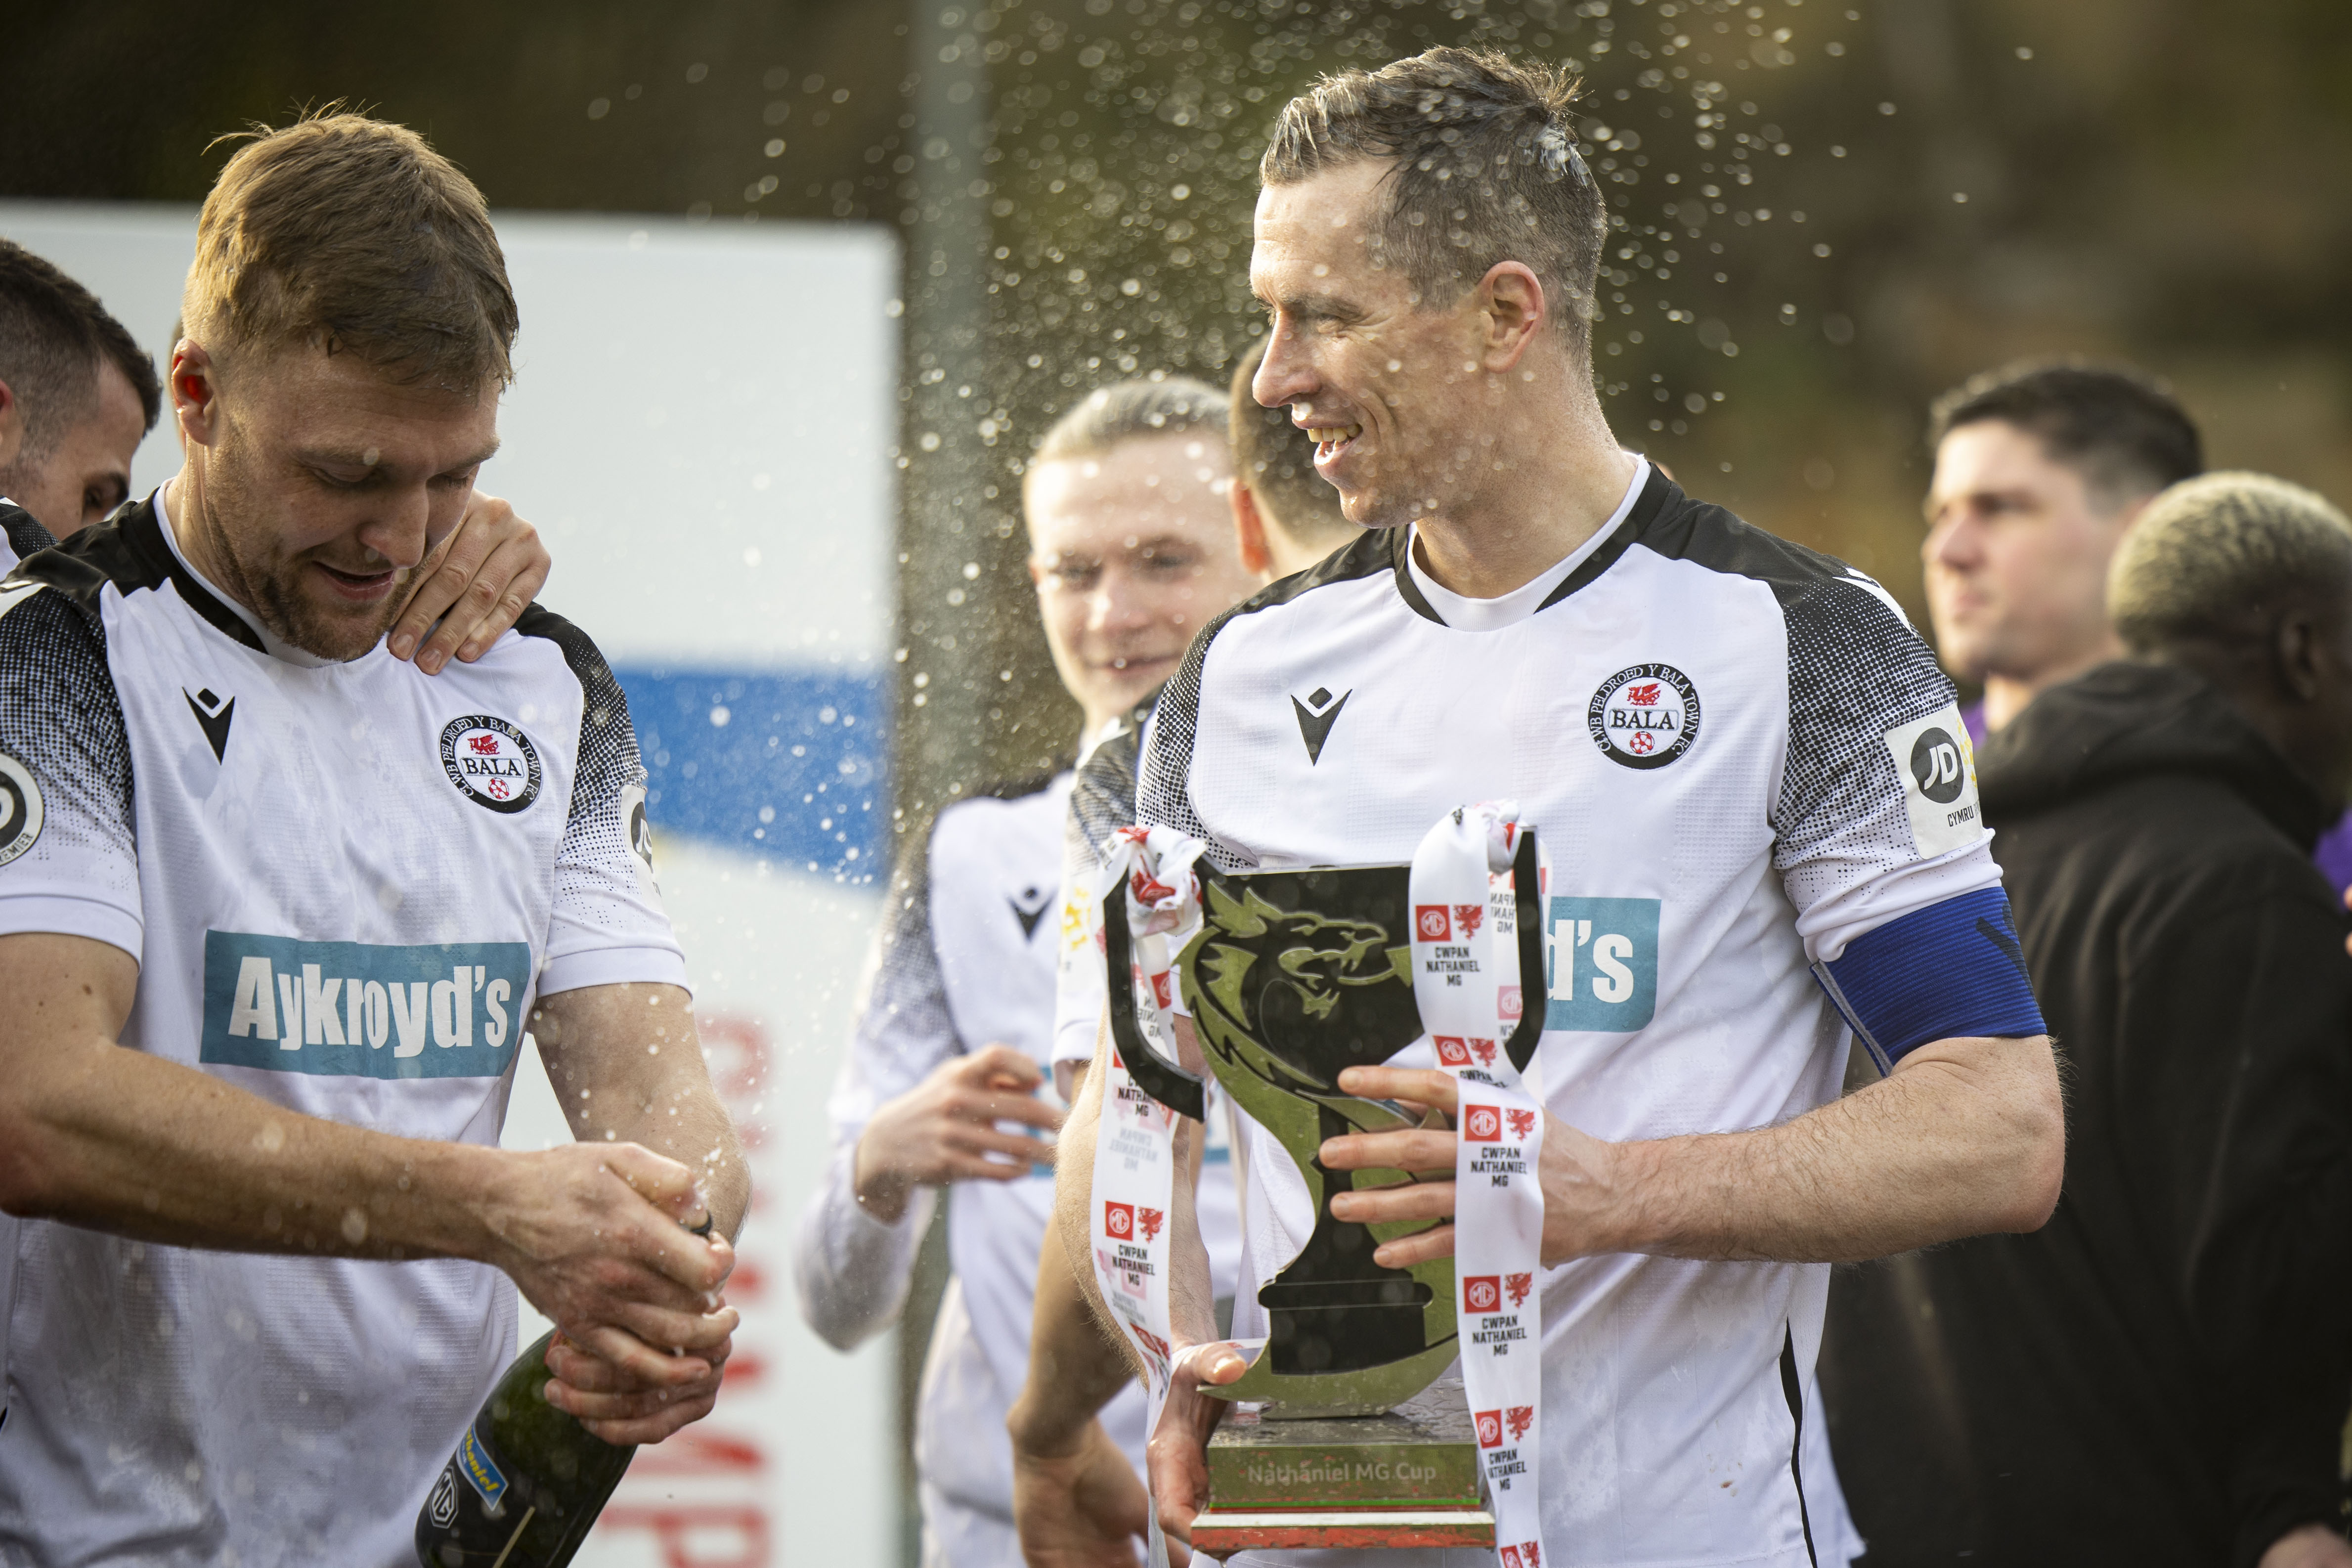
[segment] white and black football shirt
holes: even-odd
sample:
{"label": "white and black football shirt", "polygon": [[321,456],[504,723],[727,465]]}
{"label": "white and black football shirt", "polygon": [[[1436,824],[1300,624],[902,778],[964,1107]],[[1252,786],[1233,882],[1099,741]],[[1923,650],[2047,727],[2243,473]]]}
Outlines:
{"label": "white and black football shirt", "polygon": [[[1850,1021],[1883,1064],[1935,1037],[2041,1033],[1978,812],[1972,763],[1950,686],[1882,588],[1843,564],[1757,531],[1642,465],[1618,518],[1535,584],[1500,601],[1448,595],[1413,564],[1411,530],[1372,532],[1308,573],[1276,584],[1204,629],[1160,701],[1143,747],[1139,819],[1197,834],[1224,869],[1406,861],[1439,816],[1466,802],[1515,798],[1549,846],[1547,1018],[1532,1082],[1559,1118],[1611,1141],[1752,1129],[1796,1116],[1838,1094]],[[1828,1268],[1618,1255],[1587,1258],[1546,1271],[1543,1495],[1548,1540],[1582,1563],[1806,1563],[1815,1553],[1801,1484],[1799,1392],[1812,1381]],[[1312,1226],[1306,1189],[1276,1142],[1251,1126],[1246,1218],[1255,1275],[1262,1281],[1296,1254]]]}
{"label": "white and black football shirt", "polygon": [[[0,589],[0,933],[61,932],[114,944],[140,961],[138,996],[121,1044],[203,1072],[286,1109],[409,1137],[496,1143],[529,1011],[537,994],[622,982],[684,984],[684,965],[643,857],[642,772],[622,692],[586,636],[535,606],[478,661],[429,679],[379,647],[348,664],[277,656],[247,615],[202,581],[177,553],[157,496],[29,560]],[[39,1220],[16,1226],[5,1342],[8,1417],[0,1433],[0,1560],[412,1564],[415,1514],[464,1426],[515,1348],[514,1289],[494,1268],[448,1258],[395,1264],[179,1249]]]}

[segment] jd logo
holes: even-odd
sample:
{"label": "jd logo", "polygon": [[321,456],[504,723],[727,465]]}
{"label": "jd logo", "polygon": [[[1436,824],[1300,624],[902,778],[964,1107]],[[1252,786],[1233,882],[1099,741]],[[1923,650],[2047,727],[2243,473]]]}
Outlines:
{"label": "jd logo", "polygon": [[1660,903],[1657,900],[1554,897],[1549,901],[1549,988],[1545,1027],[1555,1030],[1624,1033],[1644,1028],[1654,1018],[1656,997]]}
{"label": "jd logo", "polygon": [[1918,789],[1928,800],[1946,805],[1958,797],[1967,780],[1958,743],[1940,727],[1926,730],[1914,743],[1910,758],[1910,772]]}
{"label": "jd logo", "polygon": [[0,752],[0,865],[7,864],[28,850],[40,835],[44,819],[44,807],[38,787],[29,769],[11,756]]}

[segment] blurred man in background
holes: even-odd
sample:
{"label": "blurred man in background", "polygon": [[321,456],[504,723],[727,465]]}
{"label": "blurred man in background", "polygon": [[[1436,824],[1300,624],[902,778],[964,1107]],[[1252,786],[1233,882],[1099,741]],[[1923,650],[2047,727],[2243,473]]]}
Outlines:
{"label": "blurred man in background", "polygon": [[150,357],[87,290],[43,258],[0,238],[0,492],[40,527],[37,534],[12,517],[0,559],[0,576],[21,557],[104,517],[130,497],[131,456],[160,416],[162,389]]}
{"label": "blurred man in background", "polygon": [[[1024,1552],[1034,1568],[1080,1568],[1129,1560],[1147,1524],[1146,1491],[1097,1414],[1133,1382],[1134,1369],[1119,1342],[1096,1324],[1060,1245],[1050,1245],[1039,1256],[1028,1376],[1007,1422],[1013,1438],[1014,1510]],[[1313,470],[1314,446],[1283,411],[1258,407],[1247,390],[1265,352],[1262,341],[1243,355],[1232,380],[1228,413],[1233,478],[1227,496],[1240,563],[1261,584],[1303,571],[1354,539],[1360,531],[1339,511],[1337,493]],[[1070,801],[1061,886],[1063,949],[1056,994],[1052,1065],[1065,1100],[1092,1058],[1108,982],[1090,910],[1102,840],[1134,819],[1137,762],[1142,728],[1158,696],[1157,688],[1098,740],[1081,764]],[[1229,1165],[1232,1141],[1222,1095],[1213,1094],[1208,1141]],[[1231,1332],[1258,1334],[1259,1307],[1244,1298],[1225,1316]],[[1222,1289],[1232,1275],[1222,1234],[1209,1239]]]}
{"label": "blurred man in background", "polygon": [[[1063,839],[1074,775],[1067,771],[965,795],[902,858],[832,1111],[835,1160],[802,1222],[794,1269],[804,1317],[828,1342],[846,1350],[898,1321],[940,1188],[950,1189],[948,1245],[954,1275],[940,1310],[922,1377],[915,1442],[927,1566],[1010,1568],[1020,1563],[1005,1414],[1026,1373],[1034,1290],[1052,1196],[1052,1133],[1064,1106],[1050,1081]],[[1058,672],[1085,715],[1081,743],[1092,745],[1170,674],[1200,626],[1248,592],[1227,514],[1226,401],[1213,386],[1176,377],[1126,383],[1093,393],[1048,432],[1028,470],[1024,495],[1040,613]],[[1144,1407],[1139,1390],[1129,1390],[1098,1428],[1111,1482],[1140,1496]],[[1228,1293],[1237,1227],[1229,1164],[1209,1170],[1201,1200],[1223,1235]]]}
{"label": "blurred man in background", "polygon": [[[130,498],[131,466],[137,448],[160,417],[162,389],[149,354],[89,291],[45,259],[0,237],[0,577],[24,557],[103,519]],[[394,658],[412,658],[428,674],[438,673],[452,656],[471,663],[513,625],[546,582],[551,561],[535,530],[499,498],[478,492],[469,498],[461,523],[409,577],[408,596],[388,642]]]}
{"label": "blurred man in background", "polygon": [[2016,911],[2021,958],[2071,1065],[2070,1133],[2063,1195],[2051,1223],[2034,1234],[1978,1237],[1840,1279],[1822,1369],[1839,1455],[1873,1567],[1951,1562],[2349,1565],[2337,1464],[2352,1373],[2343,1306],[2352,1289],[2352,976],[2341,910],[2307,857],[2352,790],[2352,525],[2319,497],[2272,479],[2219,473],[2174,487],[2149,504],[2116,559],[2109,599],[2126,658],[2046,689],[1985,747],[1979,785]]}
{"label": "blurred man in background", "polygon": [[1982,685],[1982,700],[1963,711],[1974,742],[2008,722],[2039,690],[2118,655],[2104,604],[2106,572],[2117,545],[2148,501],[2166,486],[2202,471],[2200,431],[2168,391],[2135,370],[2067,363],[2012,365],[1977,376],[1935,401],[1929,421],[1936,467],[1925,507],[1930,530],[1922,546],[1930,613],[1942,661],[1957,679]]}

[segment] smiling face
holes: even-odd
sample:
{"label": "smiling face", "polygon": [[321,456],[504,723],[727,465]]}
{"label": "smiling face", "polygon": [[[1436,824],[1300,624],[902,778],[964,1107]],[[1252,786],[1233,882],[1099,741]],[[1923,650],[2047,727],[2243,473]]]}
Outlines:
{"label": "smiling face", "polygon": [[1169,679],[1200,627],[1256,586],[1240,563],[1225,493],[1231,471],[1222,435],[1195,430],[1121,441],[1106,453],[1056,459],[1034,466],[1025,482],[1024,503],[1033,549],[1030,567],[1049,645],[1065,685],[1085,710],[1089,731],[1130,707]]}
{"label": "smiling face", "polygon": [[2005,420],[1981,419],[1952,429],[1939,444],[1927,509],[1929,531],[1922,548],[1928,601],[1940,655],[1953,673],[1975,680],[2003,680],[2035,689],[2086,667],[2111,651],[2105,594],[2108,564],[2145,498],[2111,499],[2087,482],[2076,467],[2053,458],[2041,437]]}
{"label": "smiling face", "polygon": [[200,346],[184,342],[173,363],[172,393],[187,439],[195,508],[186,506],[187,488],[175,492],[175,520],[192,561],[285,641],[323,658],[344,661],[362,657],[383,638],[394,619],[406,572],[458,523],[478,467],[495,451],[498,386],[489,382],[473,397],[402,385],[352,355],[295,349],[242,358],[226,376]]}
{"label": "smiling face", "polygon": [[1444,302],[1423,300],[1402,267],[1380,265],[1385,160],[1360,160],[1295,184],[1266,185],[1259,195],[1251,274],[1253,289],[1270,313],[1270,337],[1252,392],[1261,405],[1290,405],[1294,420],[1317,438],[1316,470],[1337,489],[1346,518],[1362,527],[1390,527],[1472,501],[1491,462],[1478,426],[1490,414],[1478,289]]}

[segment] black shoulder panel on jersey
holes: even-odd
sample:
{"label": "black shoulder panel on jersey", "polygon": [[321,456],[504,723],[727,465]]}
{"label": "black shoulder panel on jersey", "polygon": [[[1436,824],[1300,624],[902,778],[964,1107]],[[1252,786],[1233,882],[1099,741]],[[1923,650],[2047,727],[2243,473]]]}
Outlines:
{"label": "black shoulder panel on jersey", "polygon": [[1236,617],[1287,604],[1319,587],[1398,571],[1394,531],[1370,531],[1307,571],[1277,581],[1206,624],[1189,648],[1176,674],[1160,689],[1152,732],[1153,785],[1148,797],[1138,791],[1134,821],[1150,818],[1206,840],[1206,830],[1191,805],[1186,780],[1195,738],[1202,674],[1208,650],[1221,631]]}
{"label": "black shoulder panel on jersey", "polygon": [[30,769],[50,800],[48,831],[86,839],[98,838],[134,858],[133,772],[125,721],[105,647],[103,628],[93,608],[85,612],[68,594],[51,588],[0,606],[0,747]]}
{"label": "black shoulder panel on jersey", "polygon": [[521,636],[548,639],[556,645],[583,691],[583,710],[570,816],[574,822],[586,820],[615,800],[623,789],[642,783],[645,775],[624,692],[601,653],[586,634],[571,622],[533,602],[518,619],[514,629]]}
{"label": "black shoulder panel on jersey", "polygon": [[0,535],[5,535],[8,548],[20,561],[58,543],[55,537],[28,511],[13,502],[0,502]]}
{"label": "black shoulder panel on jersey", "polygon": [[1901,799],[1904,787],[1880,739],[1887,731],[1927,716],[1957,700],[1954,689],[1929,648],[1875,586],[1834,558],[1780,539],[1717,506],[1694,501],[1669,483],[1670,498],[1638,542],[1662,554],[1768,584],[1780,606],[1787,634],[1790,740],[1781,791],[1772,817],[1783,841],[1776,853],[1785,866],[1810,851],[1815,842],[1885,809],[1884,802]]}
{"label": "black shoulder panel on jersey", "polygon": [[83,528],[58,545],[25,561],[19,573],[48,584],[97,623],[100,587],[110,581],[122,595],[171,584],[184,603],[209,625],[243,646],[263,652],[263,642],[246,621],[226,605],[179,563],[164,538],[151,497],[122,506],[101,522]]}
{"label": "black shoulder panel on jersey", "polygon": [[1099,866],[1101,844],[1117,829],[1134,825],[1137,816],[1137,784],[1143,730],[1160,695],[1157,692],[1131,710],[1118,731],[1105,739],[1087,755],[1076,772],[1066,826],[1066,864],[1080,864],[1071,856],[1082,847],[1087,859]]}
{"label": "black shoulder panel on jersey", "polygon": [[1038,794],[1050,785],[1069,765],[1066,760],[1039,772],[1015,779],[996,782],[984,786],[967,798],[989,798],[1005,801],[1018,800]]}

